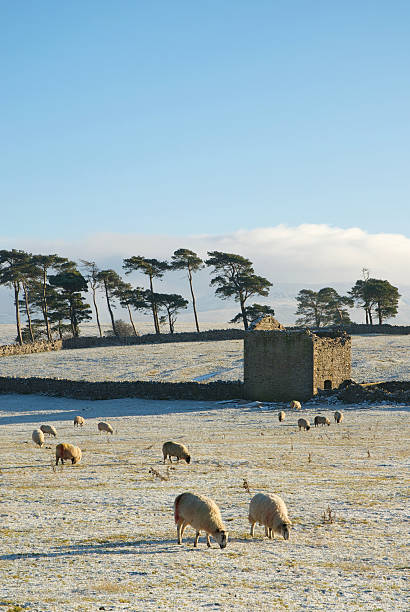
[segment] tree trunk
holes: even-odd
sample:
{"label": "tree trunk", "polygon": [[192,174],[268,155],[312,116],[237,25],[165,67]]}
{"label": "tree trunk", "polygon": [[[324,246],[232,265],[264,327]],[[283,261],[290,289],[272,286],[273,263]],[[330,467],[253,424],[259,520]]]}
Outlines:
{"label": "tree trunk", "polygon": [[158,317],[157,307],[154,300],[154,295],[152,277],[151,275],[149,276],[150,282],[151,304],[152,311],[153,315],[154,324],[155,332],[156,334],[160,334],[160,328],[159,324]]}
{"label": "tree trunk", "polygon": [[49,342],[52,342],[52,336],[49,322],[48,317],[48,310],[46,292],[47,273],[45,269],[44,268],[43,275],[43,288],[42,303],[42,307],[43,317],[45,322],[47,337]]}
{"label": "tree trunk", "polygon": [[138,334],[134,324],[130,307],[128,303],[127,304],[127,308],[129,316],[130,322],[132,326],[135,336],[138,336]]}
{"label": "tree trunk", "polygon": [[32,327],[31,316],[29,306],[29,304],[27,286],[24,282],[23,284],[23,288],[25,297],[25,307],[28,324],[30,338],[31,342],[34,342],[34,336]]}
{"label": "tree trunk", "polygon": [[373,325],[373,322],[372,315],[370,307],[368,310],[369,318],[369,324],[372,325]]}
{"label": "tree trunk", "polygon": [[174,326],[173,324],[171,312],[167,309],[169,324],[170,334],[173,334],[174,332]]}
{"label": "tree trunk", "polygon": [[196,302],[193,290],[192,281],[192,274],[190,268],[188,264],[188,273],[190,288],[192,299],[193,309],[196,327],[198,333],[200,332],[197,314],[196,307]]}
{"label": "tree trunk", "polygon": [[99,334],[101,338],[102,336],[102,332],[99,318],[99,314],[96,301],[96,290],[94,286],[92,290],[93,292],[93,301],[96,314],[97,325],[99,330]]}
{"label": "tree trunk", "polygon": [[369,325],[369,318],[368,309],[369,308],[365,307],[365,313],[366,325]]}
{"label": "tree trunk", "polygon": [[377,309],[378,311],[378,315],[379,325],[382,325],[383,323],[382,315],[381,310],[381,305],[379,301]]}
{"label": "tree trunk", "polygon": [[16,281],[13,282],[14,286],[15,306],[16,323],[17,329],[17,336],[19,344],[22,345],[23,341],[21,329],[20,311],[19,308],[19,283]]}
{"label": "tree trunk", "polygon": [[245,307],[245,303],[242,294],[240,293],[239,295],[241,312],[242,314],[244,326],[244,329],[247,330],[248,328],[248,322]]}
{"label": "tree trunk", "polygon": [[108,289],[106,282],[104,280],[104,285],[106,296],[107,305],[109,312],[112,324],[112,328],[115,335],[115,336],[119,337],[115,326],[115,322],[114,317],[110,303]]}
{"label": "tree trunk", "polygon": [[74,303],[75,299],[73,295],[70,299],[70,313],[71,325],[74,339],[75,337],[76,339],[79,335],[79,326]]}

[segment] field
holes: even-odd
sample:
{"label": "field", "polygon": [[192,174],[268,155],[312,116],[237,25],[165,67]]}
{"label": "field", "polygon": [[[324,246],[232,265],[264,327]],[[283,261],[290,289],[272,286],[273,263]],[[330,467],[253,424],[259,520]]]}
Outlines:
{"label": "field", "polygon": [[[408,490],[408,405],[351,406],[315,401],[306,404],[300,413],[288,410],[283,424],[278,422],[277,413],[284,405],[231,402],[225,403],[127,399],[94,402],[36,396],[0,395],[0,484],[1,496],[0,611],[20,606],[29,611],[160,610],[409,610],[406,586],[409,565],[407,555],[409,525],[405,507]],[[221,551],[213,540],[209,550],[202,536],[197,549],[193,548],[194,530],[187,528],[182,546],[177,545],[172,505],[175,496],[186,490],[205,494],[217,500],[230,535],[227,548]],[[262,528],[257,526],[255,539],[250,539],[247,509],[251,495],[261,491],[277,492],[285,500],[293,523],[290,540],[264,538]],[[406,336],[387,340],[369,338],[356,348],[355,366],[364,379],[373,379],[378,360],[384,362],[384,377],[406,378]],[[192,453],[192,464],[162,465],[161,446],[168,439],[185,442]],[[54,466],[55,443],[64,441],[80,445],[84,458],[79,466]],[[295,425],[301,413],[312,421],[316,414],[330,414],[332,425],[300,433]],[[39,449],[31,441],[31,431],[42,423],[53,424],[59,434]],[[205,368],[191,359],[191,377],[214,372],[216,355]],[[97,433],[97,421],[109,419],[115,430],[112,436]],[[71,422],[77,413],[87,419],[84,428],[75,431]],[[346,417],[341,425],[335,425],[332,415],[335,408],[342,409]],[[382,353],[375,348],[383,341],[389,349]],[[150,348],[144,347],[146,360],[150,361]]]}

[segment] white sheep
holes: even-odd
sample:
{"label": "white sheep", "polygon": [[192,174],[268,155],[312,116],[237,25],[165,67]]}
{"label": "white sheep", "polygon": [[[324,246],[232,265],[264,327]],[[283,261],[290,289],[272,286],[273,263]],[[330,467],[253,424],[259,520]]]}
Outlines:
{"label": "white sheep", "polygon": [[191,461],[191,457],[187,448],[187,447],[182,444],[171,442],[173,441],[168,441],[163,444],[162,451],[165,464],[167,456],[172,463],[172,456],[176,457],[178,462],[181,459],[185,460],[188,465]]}
{"label": "white sheep", "polygon": [[344,414],[339,411],[335,411],[334,416],[335,422],[338,424],[342,422],[344,417],[343,415]]}
{"label": "white sheep", "polygon": [[74,428],[75,426],[79,427],[78,426],[82,427],[84,425],[85,421],[85,420],[82,416],[78,415],[74,417]]}
{"label": "white sheep", "polygon": [[99,422],[98,425],[98,429],[100,432],[105,431],[105,432],[113,434],[113,427],[107,422]]}
{"label": "white sheep", "polygon": [[249,507],[249,514],[248,519],[251,524],[250,535],[254,537],[254,531],[255,523],[265,526],[265,535],[272,539],[275,533],[282,535],[285,540],[289,540],[289,533],[292,522],[289,519],[286,506],[284,502],[278,495],[258,493],[251,499]]}
{"label": "white sheep", "polygon": [[40,447],[44,446],[44,440],[45,440],[43,431],[40,429],[35,429],[32,433],[32,439],[34,443]]}
{"label": "white sheep", "polygon": [[57,434],[56,430],[53,426],[49,425],[41,425],[40,428],[41,431],[45,434],[55,437],[57,436]]}
{"label": "white sheep", "polygon": [[58,465],[58,461],[61,460],[61,463],[64,464],[64,460],[71,460],[72,464],[76,464],[80,462],[82,457],[82,452],[80,448],[71,444],[67,443],[61,443],[56,446],[56,465]]}
{"label": "white sheep", "polygon": [[298,418],[298,426],[300,431],[302,428],[307,431],[310,430],[310,424],[309,420],[304,418],[300,418],[299,420]]}
{"label": "white sheep", "polygon": [[214,538],[222,549],[226,547],[228,538],[228,534],[223,523],[220,511],[216,503],[211,499],[204,496],[194,494],[189,492],[185,492],[177,496],[174,502],[174,516],[177,529],[178,544],[181,544],[184,531],[187,525],[191,525],[196,530],[196,534],[193,547],[197,546],[200,531],[206,531],[207,546],[210,547],[210,535]]}
{"label": "white sheep", "polygon": [[327,417],[317,415],[319,416],[315,416],[314,422],[314,426],[316,427],[320,425],[326,425],[330,426],[330,421]]}
{"label": "white sheep", "polygon": [[278,416],[279,422],[280,422],[284,421],[285,417],[285,413],[284,411],[280,411],[278,414]]}
{"label": "white sheep", "polygon": [[290,407],[291,409],[300,410],[301,408],[301,404],[300,402],[296,400],[292,400],[290,403]]}

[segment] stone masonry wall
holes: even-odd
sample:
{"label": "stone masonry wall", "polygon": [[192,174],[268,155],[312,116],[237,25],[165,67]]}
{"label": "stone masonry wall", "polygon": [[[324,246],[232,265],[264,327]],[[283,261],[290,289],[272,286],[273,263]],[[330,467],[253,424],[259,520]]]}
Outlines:
{"label": "stone masonry wall", "polygon": [[62,343],[61,339],[53,342],[40,341],[21,345],[17,344],[5,345],[0,346],[0,357],[3,356],[17,355],[35,353],[51,351],[58,350],[62,350]]}
{"label": "stone masonry wall", "polygon": [[244,347],[244,389],[246,398],[263,401],[289,401],[293,399],[305,400],[313,396],[313,346],[310,332],[264,331],[252,331],[245,336]]}
{"label": "stone masonry wall", "polygon": [[312,335],[313,347],[313,362],[314,366],[313,373],[313,394],[325,388],[325,381],[330,381],[332,390],[336,388],[343,382],[351,378],[351,338],[346,335],[339,337],[331,338]]}
{"label": "stone masonry wall", "polygon": [[134,397],[152,399],[174,399],[214,401],[226,400],[236,398],[243,398],[243,383],[239,381],[218,381],[207,383],[188,382],[184,383],[154,382],[139,381],[131,382],[127,381],[121,382],[114,381],[94,382],[34,377],[26,378],[0,377],[0,393],[31,394],[38,394],[79,399],[94,400],[102,400]]}

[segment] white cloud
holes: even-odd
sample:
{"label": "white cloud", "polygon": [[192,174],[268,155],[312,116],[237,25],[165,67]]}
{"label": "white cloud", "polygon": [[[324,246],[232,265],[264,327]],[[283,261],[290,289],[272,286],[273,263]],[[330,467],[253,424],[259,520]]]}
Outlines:
{"label": "white cloud", "polygon": [[410,239],[400,234],[370,234],[359,228],[344,229],[325,225],[306,224],[295,227],[282,225],[251,230],[241,230],[225,235],[203,235],[179,236],[124,234],[91,234],[85,239],[71,241],[36,239],[15,239],[5,238],[1,240],[2,248],[19,248],[33,252],[51,253],[55,252],[76,260],[82,258],[95,260],[100,267],[113,267],[120,269],[123,258],[138,255],[167,259],[176,248],[188,248],[205,257],[208,250],[218,250],[237,253],[247,257],[254,263],[256,273],[263,275],[275,283],[300,283],[305,286],[312,282],[326,285],[341,282],[354,283],[361,275],[362,268],[368,268],[372,277],[385,278],[395,285],[408,284],[408,270],[410,259]]}

